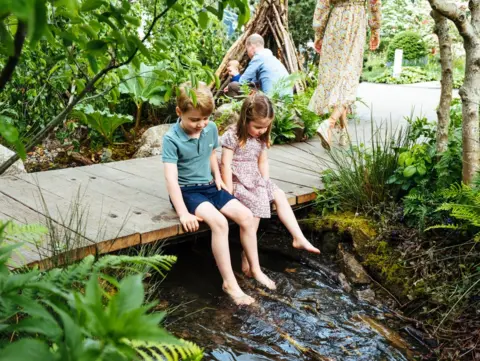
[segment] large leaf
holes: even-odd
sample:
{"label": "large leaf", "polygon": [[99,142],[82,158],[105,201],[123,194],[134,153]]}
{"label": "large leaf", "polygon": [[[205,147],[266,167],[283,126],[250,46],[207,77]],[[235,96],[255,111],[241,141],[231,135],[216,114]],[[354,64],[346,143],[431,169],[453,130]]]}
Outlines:
{"label": "large leaf", "polygon": [[12,343],[0,350],[0,361],[39,361],[54,360],[53,355],[49,352],[49,348],[47,344],[38,340],[30,339],[25,339]]}
{"label": "large leaf", "polygon": [[155,105],[160,105],[165,102],[164,98],[167,88],[163,80],[160,75],[162,69],[159,65],[155,66],[149,66],[141,62],[138,72],[131,67],[128,68],[128,73],[123,76],[123,80],[119,88],[121,93],[128,94],[133,98],[134,102],[138,105],[145,102],[149,102]]}

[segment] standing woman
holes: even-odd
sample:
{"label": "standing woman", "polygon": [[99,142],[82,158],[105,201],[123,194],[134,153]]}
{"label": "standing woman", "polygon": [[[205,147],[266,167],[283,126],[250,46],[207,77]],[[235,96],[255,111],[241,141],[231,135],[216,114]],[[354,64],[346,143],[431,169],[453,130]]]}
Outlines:
{"label": "standing woman", "polygon": [[371,29],[370,50],[376,50],[381,42],[379,33],[381,14],[381,0],[317,0],[313,21],[313,27],[315,31],[315,49],[320,55],[318,85],[309,103],[309,108],[319,115],[330,113],[330,117],[321,124],[317,130],[322,142],[322,146],[329,150],[332,130],[339,119],[341,128],[340,145],[346,145],[349,138],[347,128],[347,110],[356,100],[356,95],[363,64],[363,57],[367,23]]}

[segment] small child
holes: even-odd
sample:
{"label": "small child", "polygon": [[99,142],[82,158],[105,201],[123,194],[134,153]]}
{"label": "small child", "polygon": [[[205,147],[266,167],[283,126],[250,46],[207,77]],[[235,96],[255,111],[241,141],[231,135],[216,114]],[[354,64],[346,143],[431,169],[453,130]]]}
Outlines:
{"label": "small child", "polygon": [[[274,202],[280,219],[293,237],[293,248],[303,249],[313,253],[321,253],[305,237],[299,226],[292,209],[288,202],[285,193],[276,186],[269,178],[269,171],[267,150],[270,146],[270,136],[274,114],[272,103],[266,95],[259,93],[255,93],[244,100],[237,125],[232,126],[223,134],[221,142],[223,148],[222,155],[222,178],[227,187],[227,190],[251,210],[255,219],[255,229],[257,230],[261,218],[271,218],[270,203]],[[242,270],[249,276],[251,267],[247,258],[242,253]]]}
{"label": "small child", "polygon": [[230,82],[238,82],[241,76],[240,71],[240,65],[239,61],[235,60],[231,60],[228,62],[227,69],[228,73],[231,77]]}
{"label": "small child", "polygon": [[[185,83],[180,88],[176,110],[179,120],[166,134],[163,139],[163,160],[168,193],[182,225],[187,232],[198,231],[200,221],[205,221],[211,229],[213,254],[223,280],[223,289],[237,305],[247,305],[253,303],[254,299],[243,292],[234,275],[230,259],[227,216],[239,225],[241,242],[255,279],[270,289],[275,289],[275,283],[262,272],[259,265],[256,232],[253,215],[247,208],[222,188],[226,188],[221,177],[215,150],[218,146],[218,131],[214,122],[209,122],[209,118],[214,108],[213,96],[209,88],[202,82],[197,89],[191,88],[191,83]],[[196,94],[196,106],[188,95],[190,90]]]}

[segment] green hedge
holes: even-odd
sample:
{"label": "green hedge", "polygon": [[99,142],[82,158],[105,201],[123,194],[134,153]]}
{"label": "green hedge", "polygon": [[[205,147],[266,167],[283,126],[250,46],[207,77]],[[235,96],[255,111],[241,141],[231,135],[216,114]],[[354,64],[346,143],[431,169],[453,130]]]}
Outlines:
{"label": "green hedge", "polygon": [[388,47],[387,54],[387,62],[390,62],[394,60],[395,49],[403,49],[403,58],[407,60],[413,60],[421,58],[427,56],[427,49],[426,44],[419,34],[411,31],[407,31],[399,33],[395,36],[391,42]]}

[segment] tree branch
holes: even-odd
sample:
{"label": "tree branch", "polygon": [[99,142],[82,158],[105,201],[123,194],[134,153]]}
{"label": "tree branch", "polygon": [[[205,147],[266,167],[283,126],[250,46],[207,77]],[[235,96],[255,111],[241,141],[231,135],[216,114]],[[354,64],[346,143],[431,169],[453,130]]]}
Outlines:
{"label": "tree branch", "polygon": [[17,30],[14,39],[14,54],[9,57],[5,66],[2,71],[0,75],[0,93],[5,87],[5,86],[12,76],[21,54],[25,39],[26,35],[26,25],[23,21],[19,21],[17,26]]}
{"label": "tree branch", "polygon": [[[47,135],[58,125],[64,121],[64,120],[77,104],[90,92],[95,91],[95,84],[104,76],[109,72],[122,66],[126,65],[132,61],[139,49],[137,47],[131,55],[123,62],[115,64],[112,61],[109,66],[103,69],[98,73],[88,82],[83,90],[76,96],[72,96],[66,108],[46,125],[36,136],[32,138],[28,145],[25,147],[27,152],[32,148]],[[153,20],[147,32],[141,41],[144,42],[150,35],[158,20],[161,18],[175,5],[178,0],[175,0],[157,16]],[[12,165],[19,159],[19,155],[16,153],[0,166],[0,176]]]}
{"label": "tree branch", "polygon": [[471,12],[471,18],[472,23],[476,30],[479,35],[480,33],[480,0],[470,0],[469,3],[469,8]]}
{"label": "tree branch", "polygon": [[475,29],[468,19],[465,11],[461,10],[455,3],[444,0],[428,0],[433,10],[435,10],[453,22],[457,28],[461,36],[466,40],[471,42],[475,41],[476,33]]}

